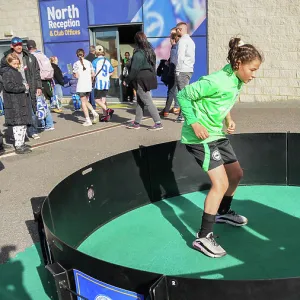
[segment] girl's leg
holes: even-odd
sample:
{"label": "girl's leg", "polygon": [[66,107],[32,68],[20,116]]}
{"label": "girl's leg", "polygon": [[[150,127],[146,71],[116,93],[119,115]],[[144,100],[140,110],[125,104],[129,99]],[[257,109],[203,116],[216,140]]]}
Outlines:
{"label": "girl's leg", "polygon": [[224,194],[228,188],[229,184],[227,176],[225,169],[223,165],[220,166],[208,171],[208,175],[211,181],[212,185],[210,190],[206,198],[205,202],[204,209],[200,231],[197,234],[197,239],[194,241],[193,246],[194,248],[211,257],[221,257],[226,255],[226,251],[219,245],[218,245],[214,239],[213,232],[213,228],[215,221],[216,215],[221,201]]}
{"label": "girl's leg", "polygon": [[144,113],[144,108],[145,106],[143,102],[140,98],[138,94],[137,96],[137,102],[136,111],[135,122],[136,124],[140,124],[141,121],[143,117]]}
{"label": "girl's leg", "polygon": [[204,212],[212,215],[216,215],[223,196],[227,190],[229,186],[228,178],[226,172],[224,165],[222,165],[214,169],[208,171],[207,173],[211,181],[212,185],[206,198],[204,206]]}
{"label": "girl's leg", "polygon": [[233,163],[224,165],[228,178],[229,182],[229,186],[227,192],[226,190],[225,196],[233,196],[238,185],[243,176],[243,171],[238,161]]}
{"label": "girl's leg", "polygon": [[245,217],[236,213],[235,211],[231,210],[231,205],[233,198],[234,193],[243,175],[243,171],[240,166],[239,162],[235,162],[233,163],[224,165],[227,176],[228,176],[229,184],[228,188],[224,195],[220,204],[216,218],[216,223],[226,223],[235,226],[243,226],[248,223],[248,219]]}
{"label": "girl's leg", "polygon": [[106,102],[106,98],[102,98],[104,97],[97,99],[95,99],[95,102],[101,107],[103,111],[103,115],[107,116],[106,115],[107,107]]}
{"label": "girl's leg", "polygon": [[83,126],[91,126],[92,124],[92,123],[89,116],[88,105],[88,100],[86,96],[82,96],[84,97],[81,97],[82,109],[86,120],[83,124]]}
{"label": "girl's leg", "polygon": [[240,166],[239,162],[238,161],[230,164],[225,164],[224,166],[228,179],[229,183],[229,187],[225,193],[218,210],[218,213],[222,215],[226,214],[230,209],[231,204],[233,197],[234,194],[239,183],[243,176],[243,171]]}
{"label": "girl's leg", "polygon": [[203,217],[202,218],[202,223],[201,228],[198,234],[198,237],[204,237],[211,232],[213,232],[213,226],[215,222],[215,218],[222,199],[229,185],[227,175],[225,169],[223,165],[218,167],[207,172],[212,184],[211,188],[205,200]]}

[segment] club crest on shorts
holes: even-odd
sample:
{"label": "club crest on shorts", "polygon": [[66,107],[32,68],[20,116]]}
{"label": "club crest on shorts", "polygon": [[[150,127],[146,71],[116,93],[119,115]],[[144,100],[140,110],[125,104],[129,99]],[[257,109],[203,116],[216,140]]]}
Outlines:
{"label": "club crest on shorts", "polygon": [[212,156],[213,160],[218,161],[222,160],[221,159],[221,156],[219,150],[214,150],[212,154]]}

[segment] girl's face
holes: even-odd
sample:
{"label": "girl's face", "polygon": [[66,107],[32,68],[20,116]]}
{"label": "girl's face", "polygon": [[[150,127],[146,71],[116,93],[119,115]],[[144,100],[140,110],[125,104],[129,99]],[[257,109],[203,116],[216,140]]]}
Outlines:
{"label": "girl's face", "polygon": [[252,61],[247,63],[241,64],[243,63],[239,63],[239,66],[237,71],[235,71],[236,76],[242,81],[247,84],[248,83],[253,79],[256,77],[256,72],[259,68],[261,64],[261,61],[258,59],[256,59]]}
{"label": "girl's face", "polygon": [[19,60],[15,59],[16,60],[13,60],[10,64],[13,68],[18,69],[20,65],[20,64]]}

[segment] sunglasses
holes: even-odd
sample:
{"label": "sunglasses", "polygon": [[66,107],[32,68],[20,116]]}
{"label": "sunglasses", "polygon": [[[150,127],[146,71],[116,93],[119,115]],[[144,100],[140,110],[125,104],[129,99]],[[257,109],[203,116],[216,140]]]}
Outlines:
{"label": "sunglasses", "polygon": [[22,46],[24,45],[20,42],[18,43],[16,43],[12,45],[14,47],[18,46]]}

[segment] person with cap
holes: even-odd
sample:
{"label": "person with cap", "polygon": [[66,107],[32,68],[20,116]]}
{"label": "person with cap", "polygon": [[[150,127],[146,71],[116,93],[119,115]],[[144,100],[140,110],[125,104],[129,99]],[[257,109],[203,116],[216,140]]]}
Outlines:
{"label": "person with cap", "polygon": [[37,50],[36,42],[33,40],[28,40],[27,43],[27,48],[30,53],[35,56],[38,62],[40,69],[40,75],[42,82],[43,93],[46,99],[50,101],[53,96],[52,82],[54,75],[54,71],[52,67],[51,63],[48,57],[39,50]]}
{"label": "person with cap", "polygon": [[95,85],[94,88],[95,102],[101,107],[103,111],[103,115],[100,120],[102,122],[106,122],[110,121],[114,111],[107,106],[106,99],[110,85],[110,76],[114,73],[114,69],[112,65],[109,60],[105,56],[105,52],[103,46],[97,44],[96,49],[96,54],[97,58],[92,63],[94,70],[95,76],[94,81]]}
{"label": "person with cap", "polygon": [[29,95],[31,100],[32,120],[32,125],[28,127],[28,135],[34,139],[39,139],[38,130],[37,132],[38,124],[38,120],[36,115],[37,105],[37,96],[40,96],[42,93],[42,84],[40,74],[40,70],[39,65],[36,58],[23,48],[23,43],[22,39],[18,37],[14,37],[11,41],[11,49],[4,53],[4,56],[1,61],[1,69],[7,67],[6,57],[10,54],[13,53],[17,54],[21,62],[20,71],[21,72],[24,84],[29,84]]}

